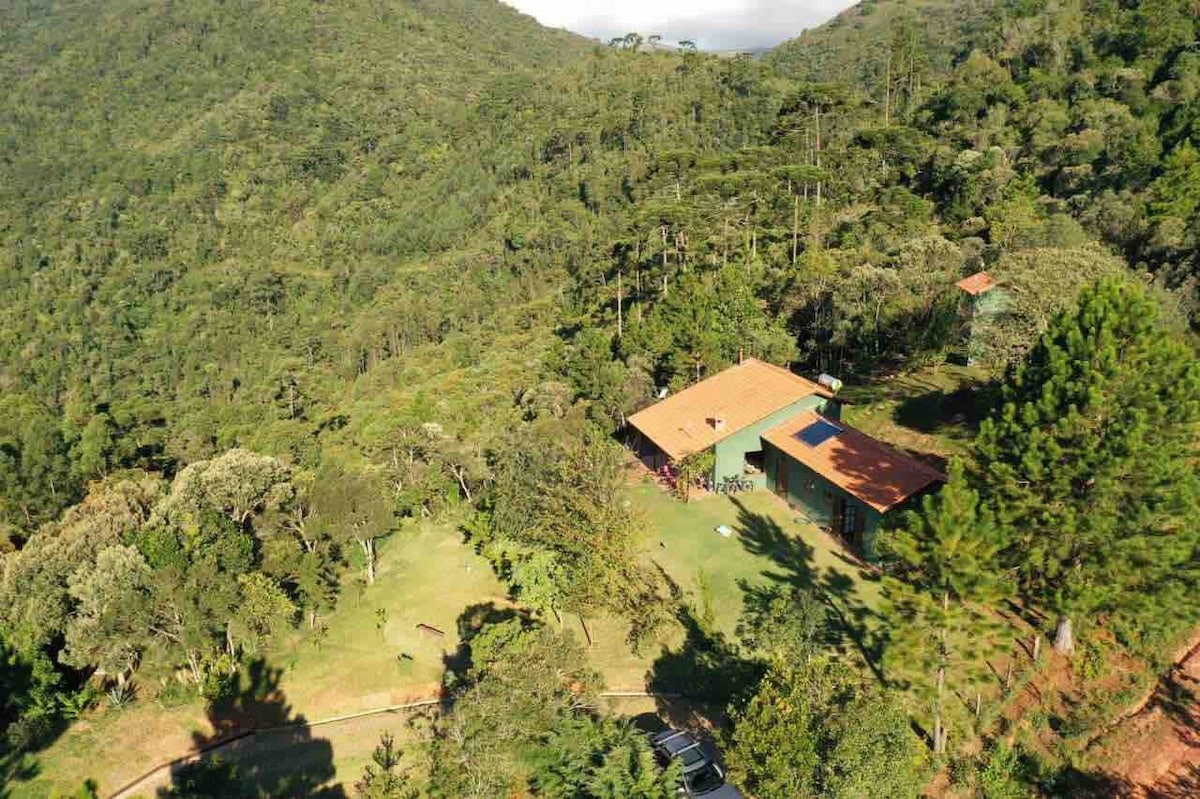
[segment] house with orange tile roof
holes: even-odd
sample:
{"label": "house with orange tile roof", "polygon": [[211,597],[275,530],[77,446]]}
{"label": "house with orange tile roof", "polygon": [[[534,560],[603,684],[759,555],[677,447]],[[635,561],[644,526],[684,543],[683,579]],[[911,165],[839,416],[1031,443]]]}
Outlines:
{"label": "house with orange tile roof", "polygon": [[712,483],[719,487],[734,479],[758,490],[772,490],[820,527],[828,528],[869,559],[875,558],[875,540],[884,518],[941,484],[945,477],[934,468],[840,421],[841,402],[826,385],[805,379],[787,369],[750,358],[632,415],[629,420],[638,454],[656,469],[712,449],[714,460]]}

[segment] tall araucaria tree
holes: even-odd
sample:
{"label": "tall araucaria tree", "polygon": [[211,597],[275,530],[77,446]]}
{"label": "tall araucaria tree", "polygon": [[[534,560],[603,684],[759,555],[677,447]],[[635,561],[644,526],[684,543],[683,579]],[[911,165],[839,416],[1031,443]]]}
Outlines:
{"label": "tall araucaria tree", "polygon": [[1159,308],[1142,287],[1108,278],[1083,291],[1076,309],[1058,316],[1025,361],[1006,379],[997,411],[983,423],[977,443],[979,465],[997,521],[1006,529],[1008,540],[1002,559],[1019,574],[1019,589],[1026,600],[1058,615],[1055,649],[1066,654],[1073,650],[1072,620],[1102,612],[1135,615],[1156,597],[1183,596],[1200,584],[1196,555],[1200,534],[1194,523],[1200,511],[1200,477],[1196,468],[1198,423],[1200,419],[1200,363],[1192,346],[1172,337],[1159,322]]}

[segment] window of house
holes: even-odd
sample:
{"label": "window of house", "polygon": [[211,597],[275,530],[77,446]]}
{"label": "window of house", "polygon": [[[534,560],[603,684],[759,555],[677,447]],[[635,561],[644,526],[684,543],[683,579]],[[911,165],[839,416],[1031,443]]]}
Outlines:
{"label": "window of house", "polygon": [[765,472],[765,455],[763,451],[745,452],[745,473],[751,473],[753,474]]}

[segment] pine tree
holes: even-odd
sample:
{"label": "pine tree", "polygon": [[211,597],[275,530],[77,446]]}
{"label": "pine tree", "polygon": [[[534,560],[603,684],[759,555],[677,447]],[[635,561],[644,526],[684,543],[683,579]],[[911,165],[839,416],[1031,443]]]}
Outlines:
{"label": "pine tree", "polygon": [[825,672],[803,668],[799,671],[781,666],[770,671],[760,683],[754,696],[746,706],[733,711],[734,730],[728,758],[731,772],[740,785],[749,792],[763,799],[789,799],[793,797],[814,796],[820,788],[818,782],[821,747],[821,720],[829,685],[814,677]]}
{"label": "pine tree", "polygon": [[1073,649],[1072,619],[1101,612],[1137,614],[1152,597],[1185,596],[1200,580],[1195,554],[1200,538],[1193,523],[1200,508],[1200,479],[1195,468],[1197,424],[1200,419],[1200,366],[1191,347],[1171,337],[1158,323],[1159,309],[1143,289],[1128,282],[1108,278],[1081,293],[1077,309],[1060,315],[1003,387],[1001,407],[982,426],[977,442],[978,458],[990,506],[1009,537],[1002,559],[1019,574],[1019,587],[1026,600],[1059,615],[1056,649],[1067,654]]}
{"label": "pine tree", "polygon": [[934,717],[933,744],[935,753],[945,752],[948,734],[944,711],[948,670],[955,667],[969,679],[979,646],[986,641],[988,619],[977,606],[999,595],[998,565],[999,539],[988,508],[981,507],[979,493],[969,485],[961,461],[951,464],[948,483],[938,494],[925,497],[920,511],[908,514],[905,526],[882,538],[881,547],[895,562],[894,573],[904,581],[890,580],[893,602],[907,622],[896,636],[897,651],[905,661],[922,664],[934,677],[933,703]]}
{"label": "pine tree", "polygon": [[415,799],[417,792],[410,784],[406,776],[399,770],[402,752],[395,746],[394,735],[385,731],[372,755],[373,765],[366,766],[362,777],[355,785],[357,795],[366,799]]}
{"label": "pine tree", "polygon": [[800,799],[804,797],[843,797],[880,796],[901,798],[919,796],[925,780],[923,754],[906,716],[890,694],[872,686],[845,665],[822,657],[794,665],[776,663],[761,681],[753,697],[744,706],[731,708],[733,727],[728,754],[731,779],[758,799]]}

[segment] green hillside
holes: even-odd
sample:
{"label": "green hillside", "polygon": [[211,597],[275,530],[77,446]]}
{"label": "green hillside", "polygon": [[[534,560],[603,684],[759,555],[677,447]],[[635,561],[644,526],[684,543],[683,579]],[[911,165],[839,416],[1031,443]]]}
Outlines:
{"label": "green hillside", "polygon": [[[752,113],[695,120],[704,101],[733,108],[753,102],[695,78],[687,98],[671,57],[644,57],[640,73],[626,73],[622,56],[539,26],[498,3],[353,3],[337,8],[311,3],[119,3],[16,6],[5,10],[3,76],[7,88],[0,117],[0,251],[0,376],[9,417],[60,428],[64,459],[101,408],[93,433],[110,429],[113,449],[102,460],[159,468],[225,449],[236,441],[315,462],[314,435],[336,435],[355,381],[378,382],[383,371],[409,371],[403,383],[413,400],[424,379],[503,358],[488,342],[548,330],[543,300],[561,295],[567,269],[598,257],[599,203],[611,203],[657,142],[737,144],[759,126]],[[76,494],[88,471],[53,457],[22,481],[56,480],[60,500]],[[1,515],[23,525],[54,511],[37,500],[10,496]],[[464,387],[466,405],[487,401]],[[587,185],[591,198],[567,205]]]}
{"label": "green hillside", "polygon": [[[494,0],[110,0],[103,2],[22,2],[0,8],[0,689],[0,776],[39,792],[38,768],[110,751],[146,707],[178,735],[202,707],[216,713],[266,661],[338,674],[336,640],[371,653],[371,675],[435,677],[473,699],[429,730],[425,777],[445,795],[588,795],[563,764],[612,769],[653,795],[673,795],[631,729],[591,712],[602,676],[627,682],[649,657],[675,662],[658,687],[694,689],[715,723],[744,723],[737,780],[756,780],[753,725],[806,679],[840,686],[810,714],[844,719],[794,763],[842,763],[779,784],[837,786],[851,797],[865,752],[887,750],[913,795],[943,765],[968,784],[1007,767],[1012,796],[1053,790],[1096,771],[1084,745],[1128,697],[1197,623],[1195,431],[1200,409],[1195,336],[1200,320],[1200,26],[1195,2],[866,2],[761,59],[602,45],[541,26]],[[714,627],[756,623],[712,606],[710,574],[667,575],[645,551],[658,519],[629,487],[621,436],[629,414],[746,356],[839,376],[866,405],[855,414],[933,458],[952,450],[964,459],[943,499],[924,506],[869,582],[896,602],[869,611],[877,642],[796,630],[815,670],[780,671],[781,659]],[[1079,642],[1080,660],[1047,677],[1032,720],[973,652],[951,656],[947,641],[986,639],[1015,660],[1029,633],[1052,633],[1063,621]],[[479,646],[418,664],[359,640],[426,641],[409,622],[388,640],[388,607],[401,614],[398,564],[424,576],[488,568],[445,594],[413,588],[413,611]],[[769,597],[733,581],[719,589],[761,604],[756,622],[836,611],[851,638],[861,622],[815,575]],[[956,281],[986,268],[1013,302],[975,327]],[[604,663],[558,638],[548,621],[570,616],[602,625]],[[946,733],[963,751],[914,753],[910,725]],[[802,543],[752,518],[768,551],[803,556]],[[468,794],[459,764],[485,750],[488,778]],[[961,386],[938,373],[969,352],[975,363]],[[855,742],[857,713],[872,717],[882,738]],[[435,541],[441,569],[426,568],[419,540]],[[977,702],[943,714],[946,691]],[[376,538],[395,540],[376,577]],[[924,451],[951,427],[954,446]]]}
{"label": "green hillside", "polygon": [[[956,58],[966,53],[972,45],[995,39],[995,10],[1002,0],[867,0],[851,7],[828,22],[778,46],[767,57],[782,72],[804,80],[840,82],[879,93],[886,79],[889,56],[894,58],[893,68],[897,76],[906,70],[905,56],[915,58],[926,81],[945,75]],[[913,52],[899,53],[902,46]]]}

